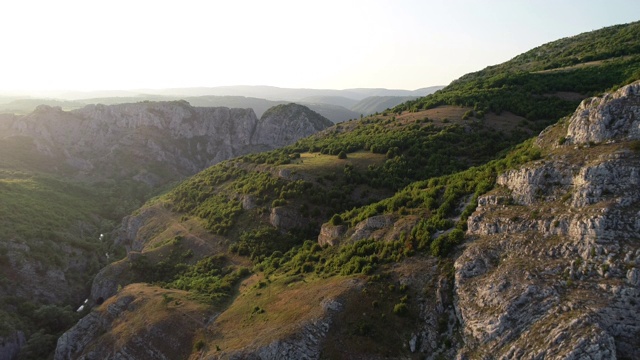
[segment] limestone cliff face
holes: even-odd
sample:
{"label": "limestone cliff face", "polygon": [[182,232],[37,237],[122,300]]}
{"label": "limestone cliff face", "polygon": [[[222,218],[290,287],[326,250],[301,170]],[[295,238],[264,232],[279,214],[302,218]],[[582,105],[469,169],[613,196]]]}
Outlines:
{"label": "limestone cliff face", "polygon": [[17,357],[21,347],[23,347],[26,343],[26,339],[24,333],[21,331],[19,331],[0,337],[0,360],[11,360]]}
{"label": "limestone cliff face", "polygon": [[567,133],[567,138],[571,143],[580,144],[591,142],[615,141],[640,139],[640,104],[640,83],[636,83],[626,86],[613,93],[608,94],[602,97],[595,97],[583,101],[569,121],[569,127]]}
{"label": "limestone cliff face", "polygon": [[265,113],[259,121],[252,109],[241,109],[193,107],[185,101],[173,101],[110,105],[89,105],[81,109],[68,112],[55,107],[40,106],[31,114],[24,116],[5,116],[0,123],[0,137],[20,135],[33,138],[39,152],[66,165],[65,170],[85,176],[104,178],[131,178],[153,185],[191,175],[218,162],[254,151],[268,150],[287,145],[330,126],[331,122],[303,106],[292,104],[279,106]]}
{"label": "limestone cliff face", "polygon": [[[465,345],[458,358],[545,359],[591,359],[637,358],[640,345],[640,194],[640,155],[634,142],[640,138],[640,83],[635,83],[605,96],[584,101],[568,122],[565,143],[552,150],[547,158],[501,175],[498,179],[499,188],[479,199],[478,209],[468,220],[468,235],[472,241],[456,261],[457,313],[462,325]],[[549,143],[551,130],[540,135],[539,143]]]}

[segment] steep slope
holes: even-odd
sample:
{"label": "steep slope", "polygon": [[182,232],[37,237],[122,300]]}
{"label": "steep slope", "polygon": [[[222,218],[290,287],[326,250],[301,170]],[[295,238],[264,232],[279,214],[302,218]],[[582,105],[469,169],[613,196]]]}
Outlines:
{"label": "steep slope", "polygon": [[571,118],[542,133],[537,141],[549,152],[543,159],[500,175],[497,180],[499,187],[478,200],[480,206],[468,219],[470,243],[456,261],[457,307],[465,341],[462,357],[531,359],[538,358],[637,358],[640,345],[640,196],[638,192],[640,161],[640,82],[603,96],[584,101]]}

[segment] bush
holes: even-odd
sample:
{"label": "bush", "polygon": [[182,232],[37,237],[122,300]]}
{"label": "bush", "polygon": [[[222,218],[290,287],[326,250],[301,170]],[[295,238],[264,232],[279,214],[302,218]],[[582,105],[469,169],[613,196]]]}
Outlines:
{"label": "bush", "polygon": [[343,151],[340,151],[337,156],[338,156],[339,159],[345,159],[347,158],[347,154]]}
{"label": "bush", "polygon": [[342,217],[338,214],[334,214],[330,220],[330,224],[334,226],[342,225],[343,221]]}
{"label": "bush", "polygon": [[203,349],[205,346],[205,341],[201,339],[199,339],[194,345],[194,349],[195,351],[199,351]]}
{"label": "bush", "polygon": [[407,314],[408,312],[408,308],[406,304],[401,302],[395,305],[393,310],[394,314],[401,316],[403,316]]}

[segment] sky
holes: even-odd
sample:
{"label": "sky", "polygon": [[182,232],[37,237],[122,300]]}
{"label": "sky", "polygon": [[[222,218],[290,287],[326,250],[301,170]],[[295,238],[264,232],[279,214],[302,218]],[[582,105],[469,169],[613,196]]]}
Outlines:
{"label": "sky", "polygon": [[232,85],[266,85],[282,87],[336,89],[367,87],[411,90],[434,85],[445,85],[467,73],[506,61],[521,53],[547,42],[612,25],[640,20],[640,1],[634,0],[342,0],[253,1],[243,0],[218,1],[214,0],[148,0],[3,0],[0,4],[0,92],[51,90],[116,90],[227,86]]}

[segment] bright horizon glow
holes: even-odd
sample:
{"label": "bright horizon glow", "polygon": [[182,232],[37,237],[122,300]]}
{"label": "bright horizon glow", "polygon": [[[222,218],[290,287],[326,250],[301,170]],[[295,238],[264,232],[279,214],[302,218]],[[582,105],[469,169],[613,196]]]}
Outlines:
{"label": "bright horizon glow", "polygon": [[0,59],[0,93],[63,90],[88,91],[230,86],[235,85],[265,85],[294,88],[338,89],[368,87],[411,90],[434,85],[445,85],[464,74],[506,61],[534,47],[565,37],[610,26],[640,20],[640,2],[632,0],[555,0],[476,0],[429,1],[425,0],[311,1],[205,1],[187,0],[175,1],[121,0],[99,1],[73,0],[6,0],[0,6],[3,18],[0,24],[3,53]]}

